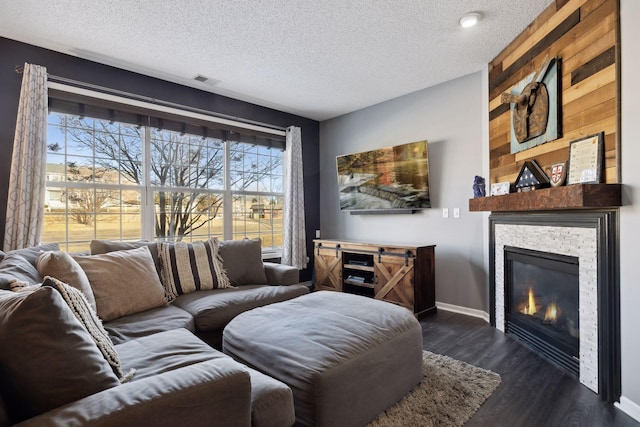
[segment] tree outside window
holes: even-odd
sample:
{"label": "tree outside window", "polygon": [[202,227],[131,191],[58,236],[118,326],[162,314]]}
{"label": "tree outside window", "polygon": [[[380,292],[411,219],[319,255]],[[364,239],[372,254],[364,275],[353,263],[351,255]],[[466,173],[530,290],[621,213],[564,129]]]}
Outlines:
{"label": "tree outside window", "polygon": [[[276,217],[282,193],[282,154],[280,150],[174,131],[51,112],[49,116],[49,135],[47,161],[47,203],[43,240],[60,242],[71,251],[85,247],[92,238],[134,240],[143,239],[141,223],[145,217],[153,218],[154,239],[176,241],[184,239],[191,240],[217,235],[224,238],[224,192],[231,192],[233,204],[253,193],[249,200],[260,200],[262,208],[245,226],[244,235],[249,237],[265,235],[271,248],[281,241],[282,219]],[[153,214],[145,216],[142,196],[145,192],[153,198]],[[149,161],[146,165],[143,160],[143,144],[148,144]],[[225,183],[225,167],[230,166],[230,181]],[[235,232],[230,238],[240,238]],[[148,172],[149,182],[144,182]],[[272,238],[275,232],[280,238]]]}

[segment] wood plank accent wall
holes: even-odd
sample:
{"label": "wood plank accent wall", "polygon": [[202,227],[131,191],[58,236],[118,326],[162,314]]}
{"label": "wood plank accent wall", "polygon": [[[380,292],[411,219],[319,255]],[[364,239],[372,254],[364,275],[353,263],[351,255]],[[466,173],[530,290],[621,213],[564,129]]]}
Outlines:
{"label": "wood plank accent wall", "polygon": [[[605,131],[604,183],[620,183],[619,107],[620,99],[619,58],[619,0],[556,0],[489,64],[489,127],[490,149],[490,183],[509,181],[513,183],[525,161],[535,159],[550,177],[551,164],[568,160],[570,142],[601,131]],[[515,84],[540,67],[546,56],[560,58],[560,83],[559,94],[561,102],[559,124],[560,138],[514,154],[510,154],[510,106],[501,103],[500,97],[503,92],[508,92]]]}

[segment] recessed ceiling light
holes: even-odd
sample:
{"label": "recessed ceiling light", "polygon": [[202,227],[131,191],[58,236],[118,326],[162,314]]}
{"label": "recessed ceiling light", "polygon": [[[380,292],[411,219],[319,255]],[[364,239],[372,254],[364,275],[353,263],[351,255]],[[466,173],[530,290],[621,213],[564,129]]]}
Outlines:
{"label": "recessed ceiling light", "polygon": [[482,14],[478,12],[469,12],[462,16],[463,17],[459,20],[459,24],[464,28],[468,28],[473,26],[477,24],[482,17]]}

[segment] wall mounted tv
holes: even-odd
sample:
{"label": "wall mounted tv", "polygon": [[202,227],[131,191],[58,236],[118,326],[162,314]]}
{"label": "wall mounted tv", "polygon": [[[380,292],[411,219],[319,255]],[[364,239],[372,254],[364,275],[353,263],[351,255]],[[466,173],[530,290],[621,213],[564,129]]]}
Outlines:
{"label": "wall mounted tv", "polygon": [[430,207],[428,152],[427,141],[425,140],[375,150],[352,154],[336,156],[340,205],[341,210],[358,211],[369,211],[380,213],[421,209]]}

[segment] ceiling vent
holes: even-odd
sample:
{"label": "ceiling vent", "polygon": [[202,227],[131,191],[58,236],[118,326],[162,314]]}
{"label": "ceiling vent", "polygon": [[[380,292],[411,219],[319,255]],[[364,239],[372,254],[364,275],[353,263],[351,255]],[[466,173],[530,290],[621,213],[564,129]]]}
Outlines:
{"label": "ceiling vent", "polygon": [[216,85],[220,83],[222,81],[214,79],[213,79],[200,74],[197,74],[193,79],[199,82],[204,83],[208,85]]}

